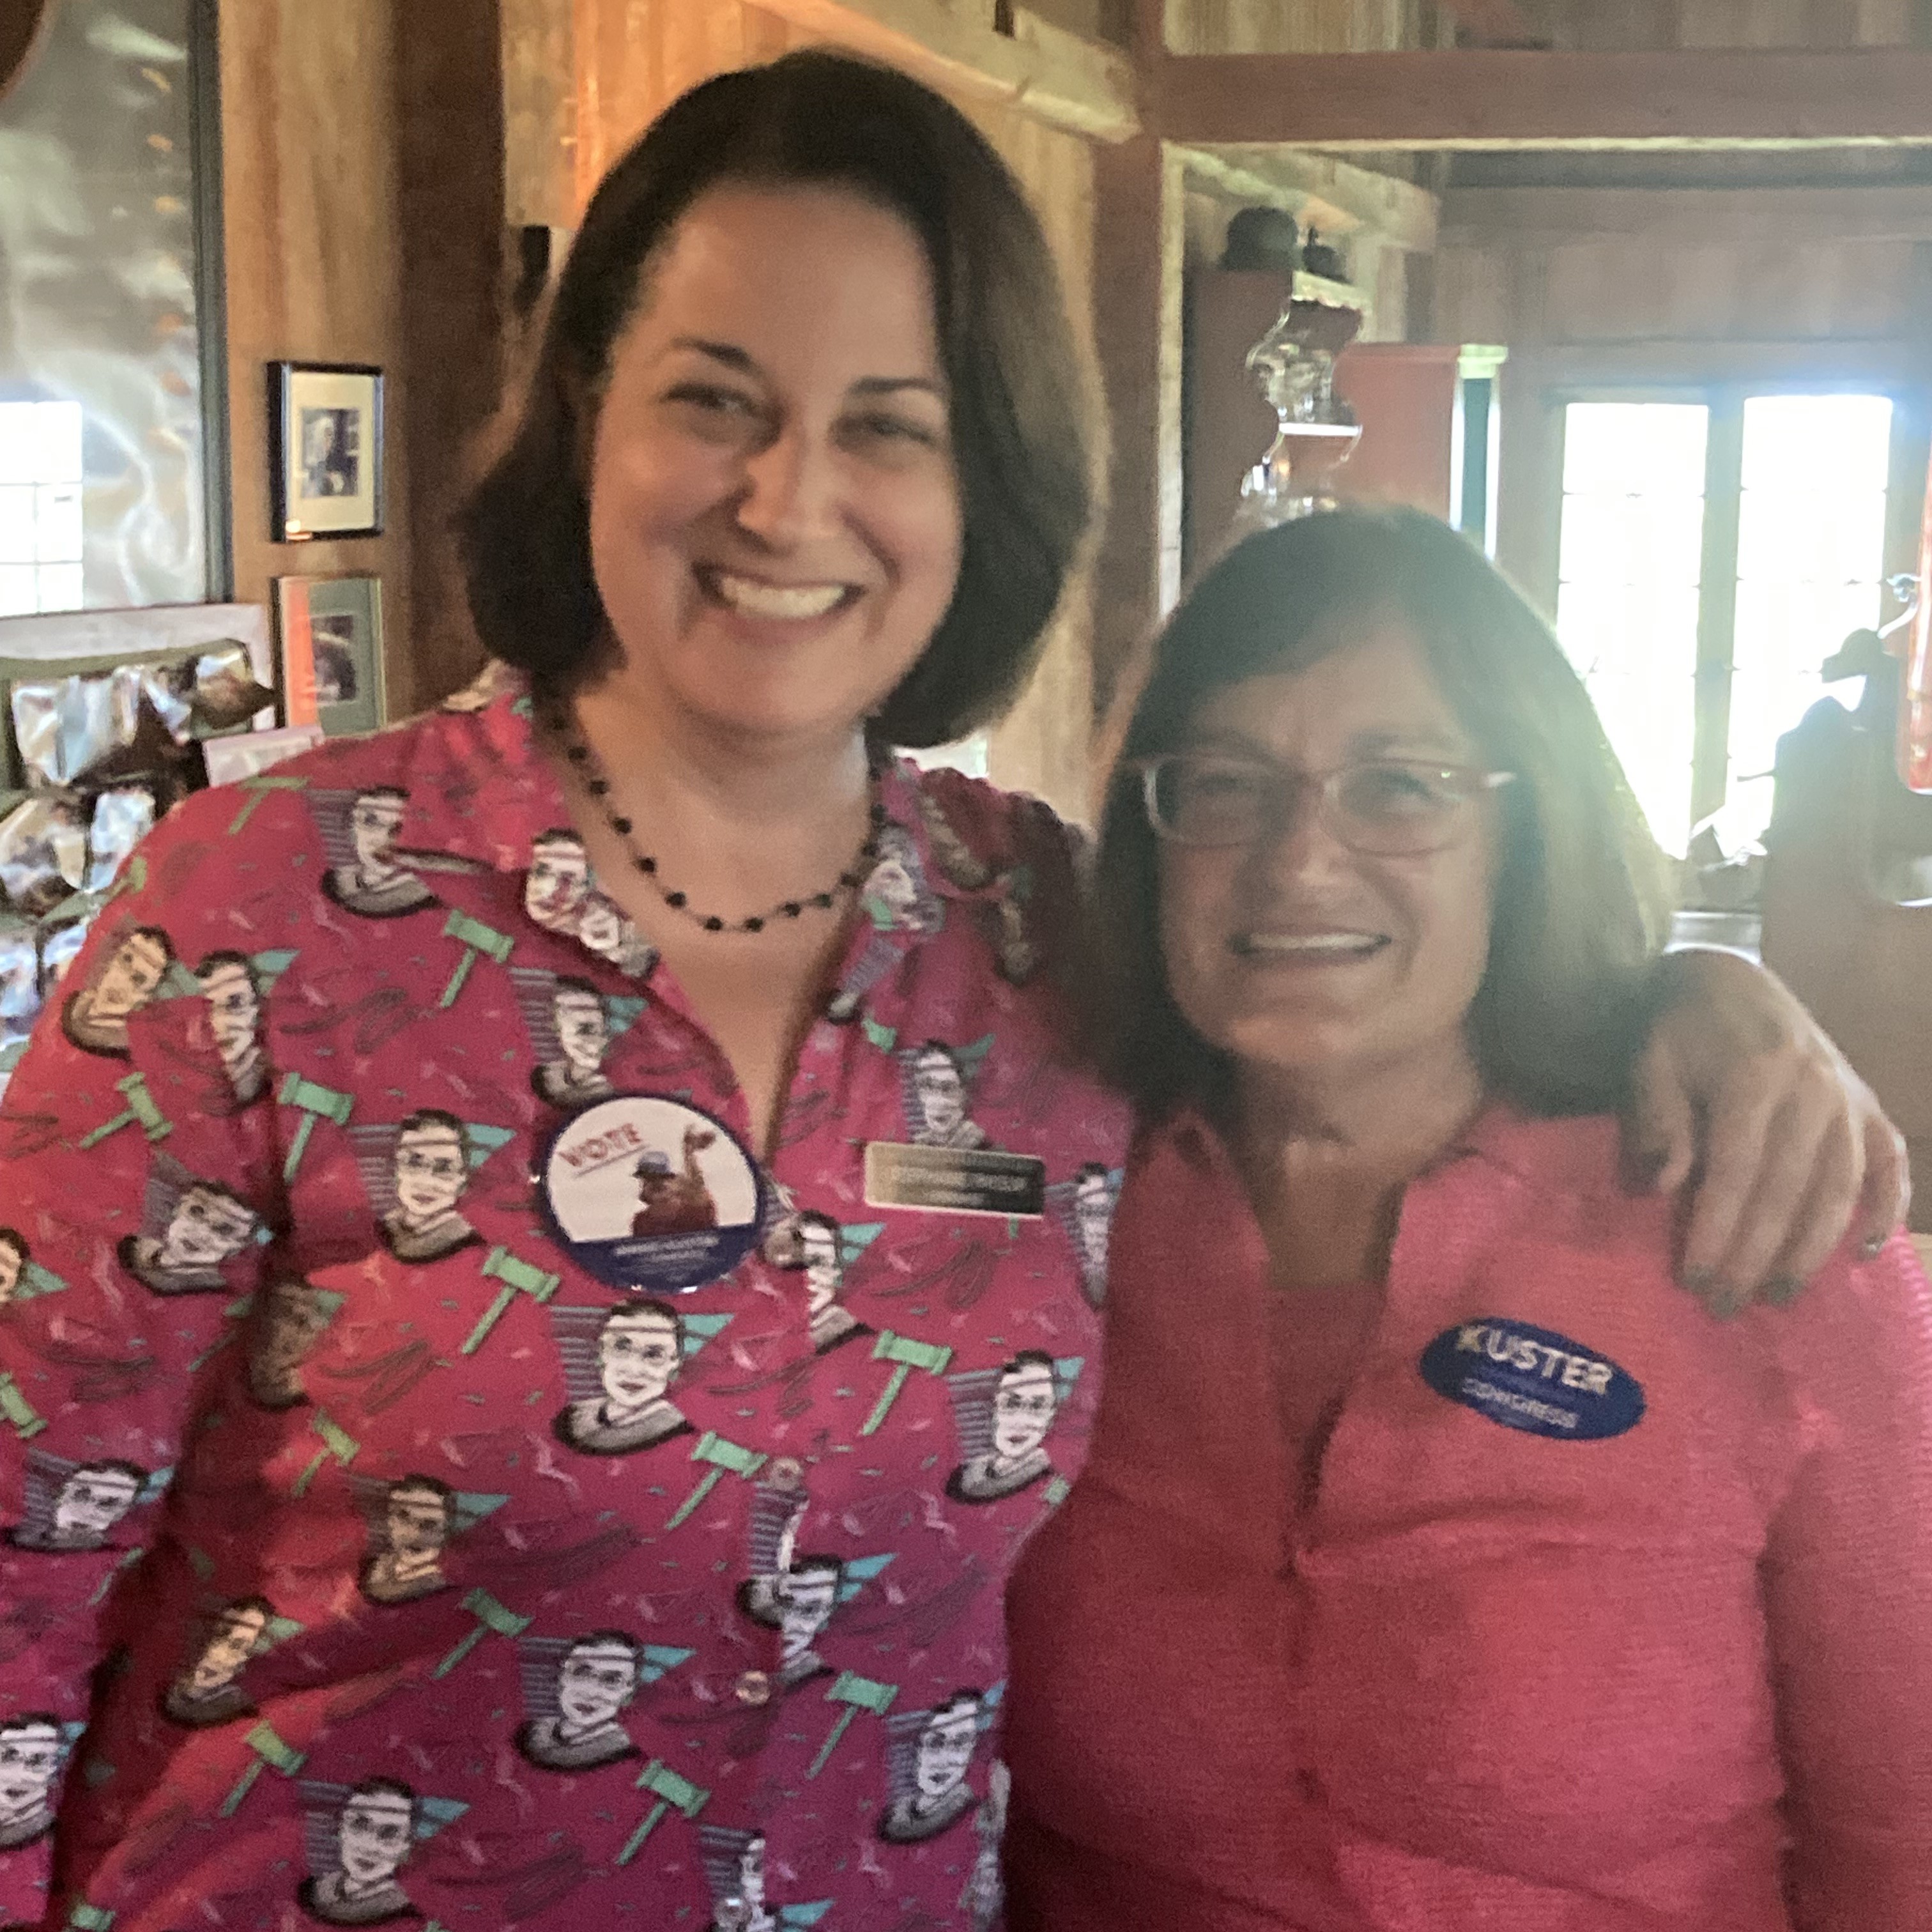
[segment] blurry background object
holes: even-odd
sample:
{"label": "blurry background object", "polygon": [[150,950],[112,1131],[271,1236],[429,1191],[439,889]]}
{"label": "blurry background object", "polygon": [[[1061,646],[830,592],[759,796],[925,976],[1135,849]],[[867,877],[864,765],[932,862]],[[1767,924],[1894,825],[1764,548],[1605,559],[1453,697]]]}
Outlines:
{"label": "blurry background object", "polygon": [[177,800],[203,783],[243,778],[320,740],[320,730],[250,730],[274,722],[267,613],[256,605],[194,605],[0,619],[0,1094],[20,1056],[34,1016],[77,950],[141,837]]}
{"label": "blurry background object", "polygon": [[[222,594],[226,585],[226,406],[220,323],[218,223],[202,220],[201,193],[218,126],[206,70],[213,11],[187,0],[64,0],[49,8],[30,56],[0,100],[0,615],[185,602]],[[0,5],[0,76],[22,27],[40,7],[10,0]]]}
{"label": "blurry background object", "polygon": [[238,784],[324,742],[320,727],[312,724],[290,725],[267,730],[229,736],[207,741],[202,748],[210,784]]}
{"label": "blurry background object", "polygon": [[1932,488],[1928,490],[1922,534],[1918,582],[1920,593],[1913,616],[1898,746],[1900,774],[1905,784],[1916,792],[1932,792],[1932,596],[1924,593],[1932,582]]}

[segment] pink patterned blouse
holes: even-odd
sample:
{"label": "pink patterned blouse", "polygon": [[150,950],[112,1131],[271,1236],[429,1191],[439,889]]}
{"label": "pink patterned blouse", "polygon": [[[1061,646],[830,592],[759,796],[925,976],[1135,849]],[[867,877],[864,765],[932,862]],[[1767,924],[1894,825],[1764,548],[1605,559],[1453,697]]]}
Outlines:
{"label": "pink patterned blouse", "polygon": [[596,887],[513,682],[477,703],[191,799],[138,851],[6,1093],[0,1133],[0,1919],[104,1932],[424,1923],[466,1928],[983,1928],[998,1917],[1005,1576],[1079,1467],[1096,1387],[1096,1318],[1126,1113],[1056,1055],[1052,918],[1072,904],[1068,837],[1046,809],[951,774],[887,773],[888,824],[837,991],[803,1046],[775,1160],[759,1162],[729,1067],[646,945]]}

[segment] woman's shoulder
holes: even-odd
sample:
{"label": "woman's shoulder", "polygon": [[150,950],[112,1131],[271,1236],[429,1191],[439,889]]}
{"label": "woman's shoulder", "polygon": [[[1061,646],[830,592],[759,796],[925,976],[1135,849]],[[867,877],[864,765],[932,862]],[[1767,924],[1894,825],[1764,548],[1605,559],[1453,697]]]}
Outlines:
{"label": "woman's shoulder", "polygon": [[898,770],[917,800],[917,808],[935,857],[956,885],[973,890],[1024,866],[1063,872],[1076,870],[1083,864],[1089,840],[1084,830],[1062,818],[1048,802],[1032,794],[1006,789],[950,766],[919,767],[909,759],[901,759]]}
{"label": "woman's shoulder", "polygon": [[319,818],[364,796],[391,796],[401,802],[422,794],[426,804],[444,792],[475,790],[475,770],[489,731],[486,714],[430,711],[364,735],[332,739],[242,779],[196,790],[176,804],[138,848],[152,862],[156,856],[186,845],[217,845],[241,864],[252,862],[268,850],[314,834]]}

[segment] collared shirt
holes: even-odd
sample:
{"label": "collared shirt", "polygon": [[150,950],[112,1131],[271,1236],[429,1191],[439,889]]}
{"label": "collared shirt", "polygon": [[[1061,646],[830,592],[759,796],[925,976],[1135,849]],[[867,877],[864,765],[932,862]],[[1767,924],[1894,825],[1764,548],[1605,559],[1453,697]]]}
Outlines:
{"label": "collared shirt", "polygon": [[[1042,807],[902,762],[884,777],[894,890],[866,896],[830,1012],[806,1038],[770,1162],[752,1160],[743,1096],[682,992],[593,881],[514,682],[483,705],[321,751],[184,805],[139,850],[70,976],[83,1011],[134,934],[171,964],[119,1035],[44,1024],[15,1074],[0,1122],[0,1222],[23,1238],[39,1290],[0,1312],[0,1784],[16,1722],[28,1753],[93,1712],[67,1766],[52,1903],[49,1834],[0,1838],[0,1918],[172,1928],[370,1922],[409,1912],[447,1928],[704,1926],[750,1915],[834,1931],[987,1925],[1006,1574],[1080,1466],[1098,1374],[1091,1262],[1072,1234],[1076,1179],[1119,1173],[1126,1110],[1069,1064],[1048,974],[1026,970],[1075,898],[1068,835]],[[1042,1162],[1045,1210],[969,1212],[868,1201],[868,1144],[931,1145],[927,1099],[946,1068],[976,1134],[938,1138]],[[997,1385],[1019,1357],[1051,1364],[1055,1406],[1037,1481],[960,1502],[952,1481],[991,1448]],[[558,1734],[561,1660],[585,1639],[635,1668],[617,1723],[632,1744],[579,1766],[517,1745]],[[245,1102],[227,1079],[194,970],[212,952],[244,955],[259,995],[267,1085]],[[230,1724],[173,1723],[167,1706],[228,1607],[268,1606]],[[957,1817],[912,1840],[885,1828],[912,1801],[928,1718],[977,1725]],[[799,1572],[836,1586],[811,1673],[787,1683],[781,1617],[750,1613]],[[559,994],[602,1008],[602,1082],[560,1088]],[[645,1192],[689,1185],[688,1158],[714,1202],[717,1226],[638,1237]],[[810,1213],[836,1233],[838,1286],[818,1314],[792,1217]],[[686,1293],[614,1285],[607,1270],[635,1264],[669,1278],[726,1271]]]}
{"label": "collared shirt", "polygon": [[1106,1315],[1108,1375],[1085,1472],[1012,1580],[1008,1924],[1022,1932],[1916,1932],[1932,1918],[1932,1297],[1903,1237],[1870,1264],[1835,1261],[1792,1308],[1714,1321],[1672,1283],[1671,1204],[1618,1186],[1613,1120],[1526,1120],[1498,1109],[1406,1191],[1382,1300],[1309,1483],[1282,1427],[1275,1316],[1265,1244],[1232,1162],[1198,1122],[1150,1136],[1136,1150],[1115,1226]]}

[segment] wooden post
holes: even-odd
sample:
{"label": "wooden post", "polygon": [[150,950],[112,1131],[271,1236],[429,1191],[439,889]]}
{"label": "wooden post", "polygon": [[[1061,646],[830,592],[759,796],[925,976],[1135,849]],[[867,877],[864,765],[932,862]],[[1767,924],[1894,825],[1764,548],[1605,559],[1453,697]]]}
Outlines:
{"label": "wooden post", "polygon": [[394,508],[411,554],[413,622],[404,650],[390,658],[409,675],[392,709],[421,708],[466,682],[481,662],[457,566],[449,525],[468,482],[470,445],[498,406],[504,341],[505,127],[499,0],[413,0],[396,11],[394,78],[398,154],[402,352],[407,380],[397,392],[400,406],[392,434],[410,449],[406,498]]}
{"label": "wooden post", "polygon": [[1137,646],[1178,598],[1180,583],[1183,470],[1180,408],[1184,218],[1182,164],[1168,145],[1147,136],[1095,151],[1094,337],[1108,410],[1107,517],[1094,574],[1094,699],[1097,716],[1105,716]]}

